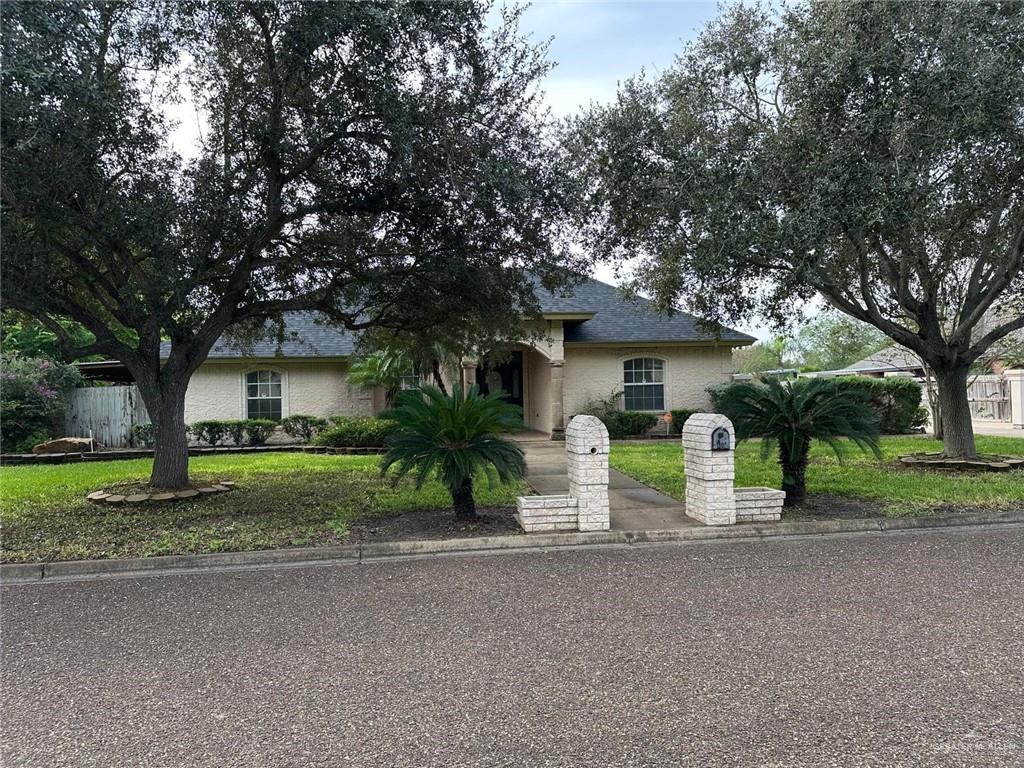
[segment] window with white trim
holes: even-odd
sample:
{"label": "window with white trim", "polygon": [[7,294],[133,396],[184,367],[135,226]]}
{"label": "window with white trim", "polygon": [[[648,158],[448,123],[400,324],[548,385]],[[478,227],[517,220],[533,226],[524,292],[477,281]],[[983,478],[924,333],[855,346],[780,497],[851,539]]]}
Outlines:
{"label": "window with white trim", "polygon": [[664,372],[664,361],[657,358],[644,357],[626,360],[623,364],[623,391],[624,409],[628,411],[665,411]]}
{"label": "window with white trim", "polygon": [[422,383],[422,378],[418,371],[418,367],[413,367],[402,374],[399,378],[399,390],[408,390],[417,389]]}
{"label": "window with white trim", "polygon": [[282,378],[280,373],[268,370],[250,371],[246,376],[246,417],[252,419],[267,419],[278,421],[282,418]]}

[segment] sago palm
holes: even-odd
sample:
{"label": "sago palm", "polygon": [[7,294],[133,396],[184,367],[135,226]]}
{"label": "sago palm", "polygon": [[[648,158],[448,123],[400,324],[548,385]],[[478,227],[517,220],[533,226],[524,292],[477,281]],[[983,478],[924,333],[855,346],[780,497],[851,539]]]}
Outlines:
{"label": "sago palm", "polygon": [[482,474],[491,482],[508,483],[523,477],[526,471],[524,455],[518,445],[499,435],[522,426],[520,409],[506,402],[502,393],[481,396],[475,384],[464,393],[460,386],[455,386],[449,395],[432,386],[400,392],[393,409],[382,415],[395,425],[387,439],[387,451],[383,458],[383,473],[391,471],[394,481],[413,472],[417,489],[435,476],[451,494],[456,515],[463,518],[475,518],[476,512],[473,491],[474,478]]}
{"label": "sago palm", "polygon": [[347,375],[349,384],[364,389],[371,389],[379,386],[385,390],[385,402],[388,406],[392,405],[401,386],[402,378],[412,370],[413,364],[405,354],[387,349],[375,351],[352,362]]}
{"label": "sago palm", "polygon": [[786,506],[802,503],[806,494],[805,474],[812,440],[819,440],[830,446],[841,462],[846,444],[844,438],[862,450],[880,456],[877,420],[865,397],[861,393],[842,388],[839,383],[825,379],[799,379],[783,382],[773,378],[760,383],[738,383],[727,386],[717,399],[717,408],[733,422],[738,441],[758,437],[762,438],[761,455],[764,460],[769,454],[773,444],[777,444],[783,476],[782,488],[786,493]]}

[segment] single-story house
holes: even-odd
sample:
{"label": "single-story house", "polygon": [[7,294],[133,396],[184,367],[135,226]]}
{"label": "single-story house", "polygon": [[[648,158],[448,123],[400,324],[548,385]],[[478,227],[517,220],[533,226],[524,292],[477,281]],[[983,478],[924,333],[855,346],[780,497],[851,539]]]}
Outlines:
{"label": "single-story house", "polygon": [[[647,299],[629,300],[617,287],[595,280],[584,280],[566,297],[535,287],[542,318],[532,322],[532,338],[514,346],[511,353],[492,366],[486,356],[452,362],[450,377],[459,376],[463,384],[477,382],[485,392],[501,388],[512,402],[522,407],[527,428],[556,434],[588,401],[622,391],[622,408],[660,413],[677,408],[700,409],[710,405],[706,387],[728,381],[733,371],[731,349],[753,343],[754,337],[724,327],[718,334],[701,329],[695,317],[681,312],[668,316],[658,313]],[[294,312],[286,315],[284,340],[257,341],[246,349],[222,339],[192,377],[186,395],[186,422],[210,419],[281,418],[293,414],[371,416],[384,408],[383,393],[363,390],[349,385],[346,373],[357,344],[354,333],[320,322],[314,313]],[[86,375],[113,375],[111,364],[84,364]]]}
{"label": "single-story house", "polygon": [[922,361],[911,351],[899,345],[893,344],[882,349],[865,358],[850,365],[845,368],[831,371],[819,371],[804,375],[812,377],[827,377],[856,375],[879,378],[886,376],[910,376],[923,379],[924,369]]}

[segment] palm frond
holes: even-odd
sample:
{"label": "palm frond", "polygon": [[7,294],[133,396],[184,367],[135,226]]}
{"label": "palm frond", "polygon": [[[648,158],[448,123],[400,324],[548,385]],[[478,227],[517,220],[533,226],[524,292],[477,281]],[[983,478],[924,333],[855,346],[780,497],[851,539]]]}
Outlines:
{"label": "palm frond", "polygon": [[431,477],[435,477],[453,494],[467,481],[483,474],[490,483],[510,483],[526,475],[525,457],[518,445],[501,437],[501,433],[512,431],[521,423],[521,410],[506,402],[502,393],[481,396],[475,384],[465,391],[457,384],[448,395],[433,386],[427,385],[399,393],[393,408],[382,416],[396,425],[387,439],[387,450],[382,461],[382,472],[391,474],[394,481],[413,472],[418,488]]}

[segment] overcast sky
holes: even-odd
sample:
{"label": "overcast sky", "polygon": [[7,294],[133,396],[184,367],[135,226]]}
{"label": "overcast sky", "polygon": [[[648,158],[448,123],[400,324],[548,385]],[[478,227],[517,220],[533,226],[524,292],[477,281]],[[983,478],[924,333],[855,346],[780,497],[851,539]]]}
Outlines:
{"label": "overcast sky", "polygon": [[558,116],[568,115],[591,102],[608,102],[614,98],[618,83],[645,69],[657,73],[670,65],[685,43],[695,37],[706,22],[716,15],[716,4],[712,2],[651,2],[636,0],[599,1],[575,0],[541,0],[530,5],[524,13],[521,28],[538,42],[552,38],[549,56],[557,65],[546,81],[545,88],[548,103]]}

